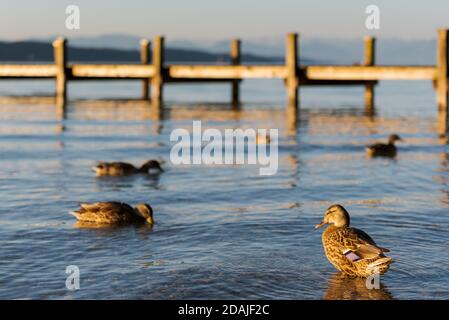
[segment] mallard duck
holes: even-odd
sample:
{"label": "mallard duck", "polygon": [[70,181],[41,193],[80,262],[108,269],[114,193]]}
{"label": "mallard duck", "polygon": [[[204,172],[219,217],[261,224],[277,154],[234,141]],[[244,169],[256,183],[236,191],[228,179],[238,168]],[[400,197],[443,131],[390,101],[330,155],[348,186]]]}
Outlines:
{"label": "mallard duck", "polygon": [[153,215],[153,211],[150,205],[145,203],[140,203],[134,208],[125,203],[117,202],[99,202],[95,203],[84,203],[80,205],[80,209],[70,212],[70,214],[74,215],[79,221],[100,224],[118,224],[141,223],[147,222],[149,224],[154,224]]}
{"label": "mallard duck", "polygon": [[388,142],[387,144],[383,143],[377,143],[370,145],[366,148],[367,154],[372,157],[380,156],[389,157],[395,157],[397,152],[397,147],[396,149],[395,142],[398,141],[403,141],[401,137],[400,138],[397,134],[393,134],[389,136]]}
{"label": "mallard duck", "polygon": [[155,170],[157,172],[162,172],[163,170],[160,165],[160,163],[156,160],[149,160],[143,164],[140,168],[138,168],[131,164],[123,162],[99,162],[96,166],[92,168],[95,171],[97,176],[122,176],[135,174],[142,173],[148,173],[151,169],[151,171]]}
{"label": "mallard duck", "polygon": [[349,227],[350,223],[350,218],[348,213],[344,207],[338,204],[334,204],[328,208],[321,223],[315,226],[316,230],[328,223],[329,225],[324,231],[322,235],[322,241],[326,256],[333,266],[345,274],[354,277],[367,277],[375,273],[383,274],[389,269],[392,259],[384,255],[385,252],[389,252],[389,250],[378,246],[370,236],[363,231],[359,229]]}

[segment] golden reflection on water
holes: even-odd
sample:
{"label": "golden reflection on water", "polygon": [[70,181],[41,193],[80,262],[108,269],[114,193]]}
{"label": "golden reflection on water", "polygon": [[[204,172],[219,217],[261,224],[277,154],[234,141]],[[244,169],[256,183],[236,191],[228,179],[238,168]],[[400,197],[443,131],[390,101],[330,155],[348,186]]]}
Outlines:
{"label": "golden reflection on water", "polygon": [[110,233],[112,234],[116,230],[125,227],[131,227],[135,228],[138,232],[139,233],[151,231],[153,229],[153,225],[144,223],[145,224],[140,224],[130,225],[126,226],[118,224],[104,224],[91,222],[81,221],[77,221],[74,223],[74,227],[81,229],[87,229],[98,230],[100,231],[99,235],[106,235]]}
{"label": "golden reflection on water", "polygon": [[379,289],[368,289],[366,285],[366,278],[350,278],[339,272],[336,272],[329,277],[327,285],[327,289],[323,297],[324,300],[390,300],[394,299],[392,295],[380,281]]}
{"label": "golden reflection on water", "polygon": [[[356,136],[378,134],[386,134],[399,132],[406,134],[438,133],[437,123],[419,117],[385,118],[371,114],[367,115],[362,108],[350,108],[326,110],[306,109],[292,115],[291,109],[283,106],[268,109],[255,107],[236,109],[229,105],[207,105],[203,104],[187,105],[166,105],[161,114],[155,115],[155,109],[149,101],[143,100],[83,100],[71,101],[68,105],[51,97],[12,97],[0,99],[0,120],[44,120],[53,119],[61,121],[68,118],[73,119],[108,121],[154,120],[154,125],[150,131],[151,134],[160,134],[163,127],[163,120],[167,119],[176,121],[191,120],[197,120],[227,123],[231,121],[239,121],[243,125],[254,126],[253,121],[258,121],[258,128],[280,128],[280,136],[295,136],[299,125],[306,127],[309,135],[327,135],[350,134]],[[408,137],[406,143],[410,144],[421,143],[435,143],[435,137],[421,137],[419,138]],[[56,126],[55,131],[60,134],[66,129],[61,123]],[[448,144],[447,137],[440,136],[438,144]],[[0,133],[7,129],[1,128]]]}
{"label": "golden reflection on water", "polygon": [[449,171],[449,153],[443,151],[440,155],[440,167],[438,170],[441,174],[435,177],[436,181],[441,184],[442,188],[441,189],[442,194],[441,201],[444,205],[449,206],[449,188],[448,179],[443,175]]}
{"label": "golden reflection on water", "polygon": [[[0,133],[13,134],[22,133],[37,135],[43,132],[52,135],[64,135],[67,129],[74,136],[83,135],[89,138],[91,134],[132,134],[138,137],[143,134],[159,135],[165,126],[185,126],[190,129],[192,120],[204,120],[204,128],[233,126],[240,127],[279,128],[280,137],[292,134],[286,123],[285,108],[265,109],[250,108],[237,110],[220,106],[192,105],[173,105],[164,110],[164,119],[175,120],[175,124],[163,121],[154,121],[151,106],[147,101],[75,101],[63,110],[55,110],[54,104],[30,105],[14,105],[0,106],[0,119],[5,120],[29,120],[31,124],[21,125],[11,125],[5,121],[5,126],[0,127]],[[359,157],[363,157],[363,136],[374,134],[386,135],[392,132],[406,133],[412,135],[403,146],[399,145],[399,154],[402,147],[412,146],[417,148],[404,151],[401,156],[415,161],[426,162],[432,165],[437,164],[435,181],[437,181],[442,204],[449,205],[449,196],[447,178],[449,156],[447,152],[427,152],[428,148],[432,148],[437,144],[447,144],[447,138],[436,139],[433,120],[416,117],[398,118],[367,117],[362,110],[355,108],[343,110],[302,110],[303,119],[297,122],[311,139],[311,143],[304,149],[294,148],[303,141],[295,126],[294,133],[295,139],[283,140],[281,146],[287,149],[288,155],[282,154],[280,160],[282,170],[288,171],[289,181],[293,187],[307,175],[307,165],[311,163],[302,153],[310,148],[324,149],[314,153],[312,161],[328,167],[351,162]],[[337,273],[329,277],[324,299],[390,299],[394,298],[383,284],[380,289],[369,290],[364,279],[352,279]],[[227,216],[221,220],[225,223],[240,223],[243,219],[259,221],[261,214],[266,216],[282,208],[293,209],[303,206],[305,202],[294,202],[294,198],[284,202],[242,204],[238,207],[227,208]],[[390,212],[392,207],[404,200],[394,194],[385,196],[367,194],[366,198],[345,199],[345,203],[373,208],[372,212],[380,216],[386,212]],[[160,188],[158,177],[152,179],[140,176],[129,179],[95,179],[94,188],[101,192],[110,191],[122,191],[126,188],[137,185],[143,180],[145,186],[156,189]],[[75,227],[83,229],[91,229],[91,233],[100,237],[121,237],[117,227],[76,222]],[[123,121],[148,120],[148,123],[131,123],[131,130],[129,124],[113,123],[99,124],[94,121],[80,125],[64,122],[67,118],[71,120]],[[151,235],[152,225],[124,227],[133,229],[139,238],[146,239]],[[317,211],[331,204],[328,199],[315,198],[306,203],[307,208],[317,208]],[[420,204],[425,203],[430,194],[423,193],[406,199],[408,206],[413,207],[413,202]],[[215,182],[230,189],[226,184],[235,186],[236,182],[225,177],[217,177]],[[112,140],[114,147],[127,148],[134,145],[128,140],[121,141]],[[332,187],[344,185],[358,180],[350,176],[343,181],[332,181]],[[394,228],[413,228],[418,225],[402,221]],[[237,181],[241,188],[254,185],[256,180]],[[66,167],[63,161],[58,160],[58,168],[54,171],[63,173]],[[211,212],[208,218],[222,219],[219,212]],[[344,146],[333,138],[339,139],[338,134],[345,135]],[[149,258],[149,262],[141,260],[144,267],[155,265]],[[325,152],[334,148],[341,148],[336,152]],[[348,144],[358,147],[346,150]],[[176,192],[176,187],[171,185],[172,192]],[[57,121],[47,125],[49,119]],[[63,148],[63,141],[56,147]],[[403,166],[410,171],[415,168]],[[134,179],[140,179],[139,183],[135,183]],[[12,145],[7,140],[5,145]],[[324,138],[319,135],[329,135]]]}
{"label": "golden reflection on water", "polygon": [[[448,137],[434,136],[437,133],[434,120],[417,117],[385,118],[372,114],[367,115],[363,109],[354,107],[334,109],[310,109],[300,110],[299,115],[295,114],[296,119],[289,119],[290,108],[280,106],[274,108],[252,107],[236,109],[226,104],[207,105],[203,104],[182,105],[178,104],[167,105],[160,120],[154,120],[154,109],[150,101],[142,100],[81,100],[71,101],[69,105],[59,104],[57,99],[50,97],[16,97],[18,98],[0,99],[0,120],[39,121],[53,119],[57,121],[53,127],[46,125],[12,126],[4,126],[0,128],[0,134],[38,134],[63,135],[67,129],[64,119],[108,121],[145,121],[134,125],[131,133],[128,126],[104,126],[91,123],[68,128],[79,137],[95,134],[150,135],[160,135],[164,127],[164,120],[177,121],[176,127],[192,130],[191,120],[203,120],[202,129],[215,128],[221,129],[231,126],[243,129],[255,127],[268,129],[275,128],[279,129],[279,138],[294,137],[294,141],[290,139],[282,142],[284,146],[298,143],[298,130],[306,130],[308,135],[316,136],[319,140],[315,143],[322,145],[334,145],[333,140],[319,138],[320,135],[353,135],[355,140],[345,142],[358,147],[362,145],[357,137],[375,134],[386,136],[391,133],[398,133],[412,135],[404,139],[407,141],[398,144],[399,151],[408,146],[418,145],[422,148],[432,147],[436,144],[448,144]],[[340,154],[322,154],[319,161],[351,160],[354,155]],[[414,159],[426,161],[433,160],[433,154],[419,152],[414,154]],[[298,160],[291,158],[288,165],[295,170],[294,176],[297,175]],[[60,142],[55,148],[64,149],[64,143]],[[371,139],[369,143],[379,140]],[[422,133],[434,133],[428,135]]]}
{"label": "golden reflection on water", "polygon": [[[432,122],[426,121],[426,119],[409,117],[405,118],[389,118],[375,117],[377,118],[366,117],[360,114],[335,114],[323,112],[316,114],[315,112],[308,115],[309,134],[315,135],[324,134],[332,135],[341,134],[366,135],[377,134],[384,134],[400,132],[407,134],[414,134],[426,132],[433,132]],[[407,142],[414,142],[407,140]]]}

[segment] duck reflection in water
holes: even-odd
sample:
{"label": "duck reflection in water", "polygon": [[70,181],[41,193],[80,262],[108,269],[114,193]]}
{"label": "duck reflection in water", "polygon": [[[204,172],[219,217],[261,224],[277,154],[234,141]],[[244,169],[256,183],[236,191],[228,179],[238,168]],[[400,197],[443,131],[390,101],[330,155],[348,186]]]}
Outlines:
{"label": "duck reflection in water", "polygon": [[119,190],[132,187],[137,179],[145,179],[145,185],[154,189],[159,189],[159,182],[160,174],[164,171],[161,166],[162,161],[153,160],[149,160],[140,167],[136,167],[130,163],[122,162],[99,162],[96,166],[92,168],[95,172],[97,181],[100,187],[112,188],[114,190]]}
{"label": "duck reflection in water", "polygon": [[391,294],[380,281],[378,288],[375,287],[368,289],[372,286],[367,286],[367,280],[369,285],[374,285],[375,280],[360,277],[354,278],[349,277],[340,272],[335,272],[328,280],[328,285],[327,290],[322,299],[329,300],[390,300],[394,299]]}
{"label": "duck reflection in water", "polygon": [[119,191],[125,189],[129,188],[133,188],[137,183],[142,183],[146,187],[157,190],[160,188],[160,181],[161,175],[158,171],[158,173],[151,173],[138,175],[118,176],[105,176],[95,177],[96,183],[100,189],[105,188],[109,190]]}
{"label": "duck reflection in water", "polygon": [[107,225],[90,222],[80,221],[76,221],[72,226],[79,229],[87,229],[91,230],[98,236],[104,236],[108,237],[113,236],[119,236],[123,233],[129,233],[129,230],[135,230],[137,234],[143,237],[147,238],[149,232],[153,232],[153,224],[133,224],[125,227],[118,225]]}
{"label": "duck reflection in water", "polygon": [[92,168],[95,172],[97,177],[112,176],[129,176],[137,174],[154,174],[164,172],[158,160],[147,160],[141,167],[137,167],[129,163],[123,162],[100,162]]}

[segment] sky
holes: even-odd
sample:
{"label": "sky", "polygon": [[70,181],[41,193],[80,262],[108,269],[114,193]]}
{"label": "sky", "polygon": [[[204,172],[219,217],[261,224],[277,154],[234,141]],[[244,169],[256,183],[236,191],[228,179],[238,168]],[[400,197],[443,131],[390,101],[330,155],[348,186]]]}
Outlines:
{"label": "sky", "polygon": [[[310,38],[317,37],[351,38],[360,37],[368,34],[381,37],[391,37],[423,39],[436,38],[436,29],[449,26],[449,0],[408,1],[404,0],[274,0],[270,1],[262,0],[132,0],[38,0],[0,0],[0,40],[16,40],[59,35],[69,37],[79,37],[109,34],[128,34],[145,37],[161,34],[174,39],[197,40],[217,40],[235,37],[255,39],[281,36],[288,32],[297,32]],[[66,15],[65,10],[68,5],[77,5],[80,9],[80,30],[68,30],[65,25]],[[365,26],[366,15],[365,10],[368,5],[377,5],[380,10],[380,28],[376,30],[368,30]]]}

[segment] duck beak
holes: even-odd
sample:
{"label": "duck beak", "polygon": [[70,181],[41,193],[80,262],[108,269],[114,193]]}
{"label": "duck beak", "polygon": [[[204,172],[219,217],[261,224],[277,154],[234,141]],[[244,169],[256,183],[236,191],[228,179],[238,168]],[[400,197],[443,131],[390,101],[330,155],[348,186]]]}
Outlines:
{"label": "duck beak", "polygon": [[154,223],[153,217],[148,217],[146,220],[148,224],[153,225]]}
{"label": "duck beak", "polygon": [[322,222],[316,225],[315,224],[315,229],[319,229],[320,228],[326,224],[326,222],[322,221]]}

